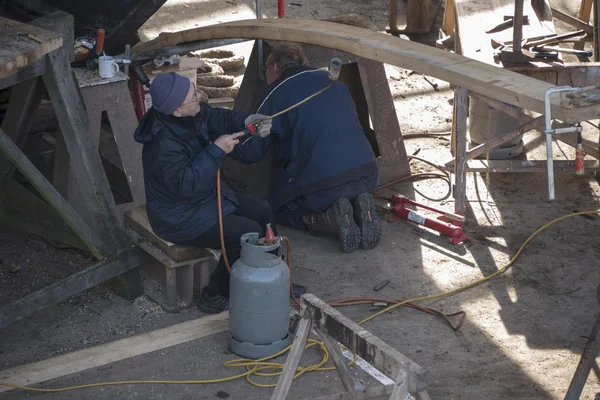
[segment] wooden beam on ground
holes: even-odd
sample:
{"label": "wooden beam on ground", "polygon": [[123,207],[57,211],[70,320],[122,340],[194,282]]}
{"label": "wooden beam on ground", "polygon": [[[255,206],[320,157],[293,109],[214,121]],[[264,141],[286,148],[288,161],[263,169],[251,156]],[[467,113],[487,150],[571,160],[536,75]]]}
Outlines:
{"label": "wooden beam on ground", "polygon": [[347,392],[339,393],[320,397],[311,399],[312,400],[364,400],[380,398],[388,398],[391,394],[393,390],[393,385],[381,385],[367,388],[361,391]]}
{"label": "wooden beam on ground", "polygon": [[43,78],[54,107],[61,131],[65,141],[74,170],[79,172],[78,186],[88,208],[86,215],[81,215],[90,226],[94,226],[95,230],[112,253],[116,253],[128,245],[127,237],[104,171],[98,150],[89,140],[89,123],[82,98],[64,49],[59,49],[48,55],[48,70]]}
{"label": "wooden beam on ground", "polygon": [[588,35],[593,35],[593,26],[581,20],[559,10],[553,7],[551,8],[553,17],[574,27],[580,30],[584,30]]}
{"label": "wooden beam on ground", "polygon": [[139,266],[146,260],[144,252],[136,246],[125,250],[90,267],[14,302],[0,308],[0,329],[37,312],[71,297]]}
{"label": "wooden beam on ground", "polygon": [[[275,40],[304,43],[340,50],[363,57],[408,69],[449,82],[457,86],[522,108],[540,113],[544,113],[544,92],[553,85],[482,62],[430,46],[424,45],[366,29],[324,21],[283,19],[254,19],[231,22],[161,35],[152,41],[136,45],[132,51],[137,52],[202,40],[221,38],[241,38]],[[552,99],[552,117],[567,122],[575,122],[595,118],[600,112],[600,106],[592,106],[581,108],[564,108],[558,99]]]}
{"label": "wooden beam on ground", "polygon": [[16,72],[20,69],[35,62],[54,50],[60,48],[63,44],[62,36],[60,34],[2,17],[0,17],[0,48],[2,52],[0,55],[0,78],[6,77]]}
{"label": "wooden beam on ground", "polygon": [[416,374],[418,381],[418,390],[426,389],[427,381],[427,371],[392,347],[334,309],[312,294],[304,294],[301,301],[308,311],[312,312],[312,320],[314,328],[330,336],[345,346],[352,352],[359,355],[368,362],[385,374],[395,378],[405,368],[412,369]]}
{"label": "wooden beam on ground", "polygon": [[82,240],[96,258],[101,259],[108,253],[108,250],[103,242],[81,217],[76,213],[70,205],[55,189],[1,129],[0,130],[0,150],[10,161],[30,182],[44,198],[61,216],[65,221]]}
{"label": "wooden beam on ground", "polygon": [[[14,143],[18,149],[22,149],[25,144],[31,125],[33,114],[38,107],[41,101],[41,97],[44,91],[43,84],[40,78],[34,78],[15,86],[12,91],[5,117],[4,118],[0,127]],[[6,187],[14,171],[14,167],[6,157],[0,155],[0,205],[6,192]]]}
{"label": "wooden beam on ground", "polygon": [[[229,312],[224,312],[219,314],[209,316],[173,325],[169,327],[133,336],[89,348],[76,351],[55,357],[5,370],[0,371],[0,382],[4,382],[22,386],[31,386],[43,382],[134,357],[224,332],[228,330]],[[11,390],[12,388],[0,385],[0,392]]]}

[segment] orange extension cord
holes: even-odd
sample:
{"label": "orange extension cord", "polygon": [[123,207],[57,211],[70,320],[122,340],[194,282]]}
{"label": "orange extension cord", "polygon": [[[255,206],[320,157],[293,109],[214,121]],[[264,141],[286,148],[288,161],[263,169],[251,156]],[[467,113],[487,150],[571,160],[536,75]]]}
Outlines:
{"label": "orange extension cord", "polygon": [[[404,305],[430,314],[440,316],[456,331],[462,326],[465,316],[465,312],[461,311],[450,314],[446,314],[439,310],[434,308],[421,306],[411,303],[406,303]],[[218,217],[220,236],[221,250],[225,265],[229,273],[231,273],[231,267],[227,257],[223,230],[221,188],[221,178],[220,169],[217,172],[217,191]],[[389,300],[374,298],[348,298],[327,303],[331,306],[336,307],[340,307],[356,305],[369,304],[376,302],[380,302],[389,305],[397,304],[403,302],[400,300]],[[294,307],[299,307],[300,304],[293,291],[292,278],[291,255],[291,243],[288,237],[281,237],[286,244],[286,259],[290,274],[290,292],[294,302]],[[395,183],[415,177],[419,177],[423,175],[433,175],[440,178],[440,174],[417,174],[392,182]],[[450,317],[460,316],[459,324],[455,325],[450,321]],[[388,186],[388,184],[377,189],[378,190]]]}

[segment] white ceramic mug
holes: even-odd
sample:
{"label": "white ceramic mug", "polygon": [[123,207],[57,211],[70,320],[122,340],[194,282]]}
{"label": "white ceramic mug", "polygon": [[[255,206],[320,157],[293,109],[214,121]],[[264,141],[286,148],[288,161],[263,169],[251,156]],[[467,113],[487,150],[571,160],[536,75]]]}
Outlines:
{"label": "white ceramic mug", "polygon": [[114,77],[119,70],[119,66],[118,65],[111,56],[101,56],[98,58],[99,66],[98,73],[101,78],[109,78]]}

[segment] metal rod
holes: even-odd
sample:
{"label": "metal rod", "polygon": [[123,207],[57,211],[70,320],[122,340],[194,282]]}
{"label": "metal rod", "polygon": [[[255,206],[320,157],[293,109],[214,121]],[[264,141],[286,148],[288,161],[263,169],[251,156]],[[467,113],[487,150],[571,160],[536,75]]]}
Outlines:
{"label": "metal rod", "polygon": [[523,21],[523,16],[524,0],[515,0],[515,8],[513,22],[513,51],[519,53],[521,52],[522,31]]}
{"label": "metal rod", "polygon": [[[261,80],[265,80],[264,60],[263,45],[263,40],[258,38],[257,42],[258,64],[258,75]],[[256,19],[262,19],[262,0],[256,0]]]}

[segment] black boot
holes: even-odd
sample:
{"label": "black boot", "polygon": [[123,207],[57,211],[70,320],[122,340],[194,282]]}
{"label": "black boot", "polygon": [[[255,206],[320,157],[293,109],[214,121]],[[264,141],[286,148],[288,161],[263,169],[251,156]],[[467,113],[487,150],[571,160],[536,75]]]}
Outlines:
{"label": "black boot", "polygon": [[351,202],[346,198],[341,198],[331,207],[325,211],[320,213],[313,213],[302,217],[302,221],[307,227],[310,233],[316,236],[327,235],[337,236],[340,241],[342,251],[346,253],[352,252],[360,246],[361,240],[361,230],[354,220],[354,212]]}
{"label": "black boot", "polygon": [[378,245],[382,236],[382,232],[381,223],[377,215],[375,201],[369,193],[362,193],[354,199],[354,217],[361,231],[361,242],[363,249],[367,250],[372,249]]}
{"label": "black boot", "polygon": [[210,284],[202,290],[197,306],[200,310],[206,313],[213,314],[219,313],[225,311],[229,309],[228,292],[227,288],[227,294]]}

